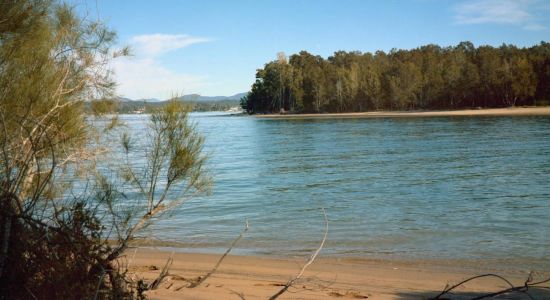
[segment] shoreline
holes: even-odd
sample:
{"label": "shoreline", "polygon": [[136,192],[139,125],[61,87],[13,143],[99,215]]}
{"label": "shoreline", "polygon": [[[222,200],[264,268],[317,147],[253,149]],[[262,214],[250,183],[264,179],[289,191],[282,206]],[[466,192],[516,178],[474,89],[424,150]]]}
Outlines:
{"label": "shoreline", "polygon": [[[324,248],[320,256],[324,259],[328,259],[342,261],[354,261],[358,262],[367,261],[376,261],[388,263],[396,262],[406,264],[429,265],[455,270],[460,265],[460,269],[469,270],[490,270],[493,272],[513,273],[527,270],[532,271],[546,271],[550,272],[550,262],[546,259],[534,257],[493,257],[489,258],[457,257],[448,257],[422,256],[417,254],[391,253],[368,253],[363,254],[351,253],[339,253],[327,252]],[[191,247],[182,243],[155,241],[154,243],[150,242],[135,243],[131,245],[132,249],[138,249],[140,251],[164,253],[197,254],[202,255],[221,256],[227,249],[227,245],[216,247],[203,247],[199,246]],[[232,249],[230,256],[247,257],[251,257],[263,259],[288,260],[303,259],[307,258],[311,254],[311,250],[300,253],[286,253],[278,251],[268,252],[258,252],[253,250],[237,248]]]}
{"label": "shoreline", "polygon": [[340,113],[324,113],[302,114],[274,114],[252,115],[260,119],[326,119],[349,118],[391,118],[414,117],[447,117],[462,116],[466,117],[471,116],[550,116],[550,107],[524,107],[502,108],[473,109],[461,110],[427,111],[382,111],[362,112]]}
{"label": "shoreline", "polygon": [[[308,268],[301,280],[280,299],[334,299],[338,298],[351,299],[424,299],[435,296],[449,283],[455,283],[475,275],[494,272],[505,277],[515,285],[522,285],[529,274],[528,270],[522,271],[518,270],[505,272],[474,264],[468,265],[455,260],[447,263],[432,261],[409,261],[357,258],[321,257]],[[272,258],[248,255],[228,255],[215,273],[200,286],[192,289],[186,288],[187,282],[181,278],[193,279],[206,274],[212,269],[221,255],[217,254],[189,253],[175,252],[173,258],[173,263],[166,278],[157,290],[147,292],[148,299],[239,299],[239,293],[247,299],[266,299],[281,289],[281,286],[298,273],[307,258]],[[125,260],[129,263],[129,275],[135,274],[150,282],[156,278],[170,256],[171,252],[145,248],[127,251]],[[464,294],[492,292],[507,288],[501,281],[489,278],[471,282],[457,290],[457,294]],[[544,293],[540,298],[550,297],[550,291],[535,290],[533,294]],[[538,273],[537,277],[550,276],[550,272]]]}

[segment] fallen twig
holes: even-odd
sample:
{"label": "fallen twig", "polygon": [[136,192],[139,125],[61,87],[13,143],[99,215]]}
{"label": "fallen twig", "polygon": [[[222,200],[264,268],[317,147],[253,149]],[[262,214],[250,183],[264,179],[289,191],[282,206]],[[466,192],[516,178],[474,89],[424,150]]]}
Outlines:
{"label": "fallen twig", "polygon": [[153,290],[157,288],[159,288],[158,287],[162,281],[168,274],[169,269],[173,261],[174,252],[172,252],[165,265],[157,278],[153,281],[149,287],[149,289]]}
{"label": "fallen twig", "polygon": [[227,289],[231,292],[230,293],[235,295],[239,297],[239,299],[244,300],[246,300],[246,297],[245,299],[244,293],[235,291],[230,289]]}
{"label": "fallen twig", "polygon": [[323,207],[322,210],[324,217],[325,229],[324,236],[320,244],[320,245],[303,267],[297,275],[286,283],[281,290],[280,290],[275,294],[268,299],[272,300],[277,299],[281,295],[287,291],[294,283],[302,277],[305,271],[314,261],[320,252],[323,247],[328,235],[328,220],[325,209]]}
{"label": "fallen twig", "polygon": [[191,284],[188,288],[194,288],[199,286],[200,285],[216,271],[221,264],[224,259],[243,236],[247,231],[249,228],[249,224],[247,219],[245,222],[245,227],[238,237],[234,240],[230,246],[220,258],[212,270],[202,277],[199,277],[197,281]]}
{"label": "fallen twig", "polygon": [[529,288],[536,287],[546,289],[550,289],[550,287],[540,285],[550,282],[550,278],[537,282],[533,282],[532,274],[531,272],[523,285],[519,286],[515,286],[508,280],[500,275],[494,274],[484,274],[471,277],[462,281],[457,284],[450,286],[446,286],[444,290],[439,294],[435,297],[429,300],[441,300],[447,298],[441,298],[444,296],[451,293],[453,290],[466,283],[478,279],[488,277],[492,277],[497,278],[503,281],[511,287],[499,291],[485,294],[481,295],[471,298],[471,300],[477,300],[495,297],[496,296],[511,293],[521,293],[525,295],[530,299],[535,300],[532,295],[528,293]]}

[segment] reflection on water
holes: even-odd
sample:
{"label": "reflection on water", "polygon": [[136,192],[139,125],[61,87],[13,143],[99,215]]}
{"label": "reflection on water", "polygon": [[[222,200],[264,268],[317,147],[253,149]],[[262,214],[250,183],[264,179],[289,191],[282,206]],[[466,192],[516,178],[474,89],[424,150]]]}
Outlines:
{"label": "reflection on water", "polygon": [[[236,250],[247,253],[282,255],[300,254],[315,248],[323,233],[323,220],[320,207],[326,207],[330,224],[329,238],[324,253],[333,255],[392,256],[427,258],[491,259],[524,258],[531,261],[550,258],[550,117],[479,117],[312,120],[268,120],[251,117],[208,114],[194,114],[200,130],[206,135],[207,150],[211,155],[209,165],[215,181],[213,195],[188,202],[153,228],[155,238],[177,241],[204,251],[220,249],[239,233],[246,218],[252,226]],[[138,134],[148,116],[122,116],[122,119]]]}

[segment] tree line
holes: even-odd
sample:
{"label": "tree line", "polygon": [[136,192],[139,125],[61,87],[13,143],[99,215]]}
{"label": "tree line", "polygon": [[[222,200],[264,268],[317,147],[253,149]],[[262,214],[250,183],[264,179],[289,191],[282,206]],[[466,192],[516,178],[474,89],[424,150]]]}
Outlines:
{"label": "tree line", "polygon": [[410,50],[377,51],[372,53],[338,51],[326,59],[303,51],[288,58],[284,53],[279,53],[276,60],[270,62],[257,71],[255,80],[248,95],[241,99],[241,105],[248,113],[264,113],[283,112],[302,113],[357,112],[379,110],[414,110],[512,107],[518,105],[547,105],[550,101],[550,43],[544,42],[528,48],[522,48],[504,44],[500,47],[484,46],[475,47],[471,42],[462,42],[455,46],[445,47],[431,44]]}

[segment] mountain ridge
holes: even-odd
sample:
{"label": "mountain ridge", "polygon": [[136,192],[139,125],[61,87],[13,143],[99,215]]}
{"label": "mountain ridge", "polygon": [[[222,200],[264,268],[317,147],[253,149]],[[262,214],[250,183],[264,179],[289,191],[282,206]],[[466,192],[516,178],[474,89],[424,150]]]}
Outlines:
{"label": "mountain ridge", "polygon": [[[228,100],[239,100],[243,97],[247,95],[247,92],[243,92],[228,96],[203,96],[199,94],[189,94],[178,97],[177,99],[182,101],[199,102],[212,102]],[[162,100],[155,98],[132,99],[125,97],[118,97],[118,100],[122,102],[142,102],[159,103],[168,101],[169,99]]]}

